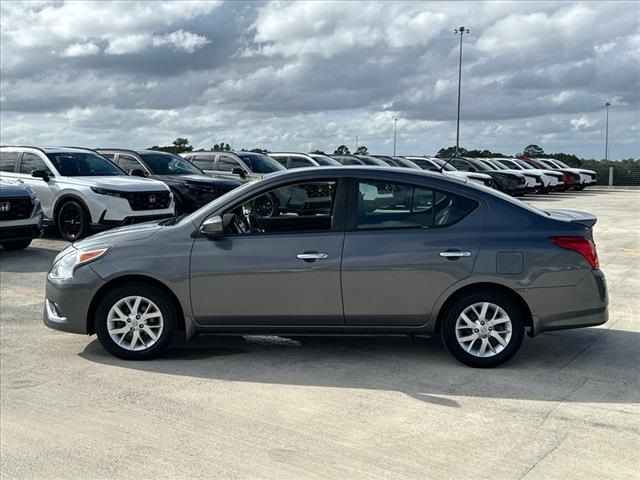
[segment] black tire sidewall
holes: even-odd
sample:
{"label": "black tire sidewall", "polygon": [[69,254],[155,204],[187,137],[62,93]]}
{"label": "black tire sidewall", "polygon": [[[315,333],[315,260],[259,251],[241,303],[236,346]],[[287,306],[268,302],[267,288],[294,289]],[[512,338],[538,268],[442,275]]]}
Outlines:
{"label": "black tire sidewall", "polygon": [[[89,216],[85,208],[79,201],[73,200],[67,200],[62,204],[58,210],[56,218],[56,226],[59,233],[65,240],[72,242],[79,240],[83,238],[88,235],[89,229]],[[82,225],[79,233],[78,234],[77,238],[72,239],[65,235],[63,231],[61,217],[64,209],[72,204],[77,207],[81,213],[82,219]]]}
{"label": "black tire sidewall", "polygon": [[[127,360],[147,360],[157,357],[167,350],[176,334],[178,317],[175,306],[164,290],[154,285],[142,283],[128,283],[116,287],[105,294],[97,307],[94,319],[94,328],[100,342],[107,351],[120,358]],[[159,339],[151,348],[141,351],[133,351],[125,349],[115,344],[108,333],[107,324],[108,312],[116,302],[127,296],[142,296],[154,302],[162,312],[164,327]]]}
{"label": "black tire sidewall", "polygon": [[[524,336],[524,317],[517,303],[510,297],[499,292],[485,291],[478,291],[463,296],[452,303],[445,314],[441,328],[442,336],[445,346],[454,357],[468,366],[480,368],[490,368],[503,364],[515,355],[521,346]],[[468,353],[461,347],[456,338],[455,329],[456,320],[462,311],[469,306],[481,302],[489,302],[497,305],[504,309],[511,319],[512,327],[512,337],[507,347],[500,353],[491,357],[483,358],[477,357]]]}

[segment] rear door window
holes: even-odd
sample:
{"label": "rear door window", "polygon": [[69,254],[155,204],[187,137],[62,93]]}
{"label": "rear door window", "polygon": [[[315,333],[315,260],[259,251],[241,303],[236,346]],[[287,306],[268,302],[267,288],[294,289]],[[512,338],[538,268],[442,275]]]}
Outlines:
{"label": "rear door window", "polygon": [[134,157],[130,155],[120,153],[118,156],[118,160],[117,162],[119,166],[129,174],[130,174],[132,170],[138,170],[147,171],[138,160]]}
{"label": "rear door window", "polygon": [[303,157],[297,156],[292,156],[291,159],[291,164],[290,168],[295,169],[293,168],[298,168],[309,167],[313,166],[313,163],[307,159]]}
{"label": "rear door window", "polygon": [[227,172],[231,172],[235,169],[240,169],[245,170],[236,159],[228,155],[220,155],[217,170]]}
{"label": "rear door window", "polygon": [[214,166],[214,156],[210,154],[199,154],[192,157],[191,162],[202,170],[213,170]]}
{"label": "rear door window", "polygon": [[19,157],[20,157],[20,152],[14,152],[0,151],[0,171],[9,172],[15,172]]}
{"label": "rear door window", "polygon": [[382,229],[446,227],[459,221],[473,211],[478,205],[476,201],[460,195],[407,184],[373,180],[361,180],[358,184],[358,198],[355,229]]}
{"label": "rear door window", "polygon": [[26,151],[23,155],[20,166],[20,173],[26,174],[30,175],[33,171],[38,170],[45,171],[49,176],[53,175],[49,168],[41,158],[37,155]]}

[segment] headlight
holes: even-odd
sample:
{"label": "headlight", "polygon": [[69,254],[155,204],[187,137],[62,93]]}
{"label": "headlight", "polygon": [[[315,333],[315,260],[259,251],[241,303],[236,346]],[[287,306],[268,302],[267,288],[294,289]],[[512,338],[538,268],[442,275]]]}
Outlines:
{"label": "headlight", "polygon": [[126,198],[126,192],[101,188],[97,187],[91,187],[91,190],[95,193],[103,195],[108,195],[118,197]]}
{"label": "headlight", "polygon": [[104,256],[109,250],[111,246],[103,245],[98,247],[94,247],[89,249],[79,249],[71,248],[68,252],[63,254],[55,260],[49,272],[48,277],[51,280],[62,280],[71,278],[74,272],[78,267],[96,260]]}

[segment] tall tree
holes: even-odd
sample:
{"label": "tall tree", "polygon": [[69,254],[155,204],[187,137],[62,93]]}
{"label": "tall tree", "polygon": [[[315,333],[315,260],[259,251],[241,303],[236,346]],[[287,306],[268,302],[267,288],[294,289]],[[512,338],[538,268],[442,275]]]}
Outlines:
{"label": "tall tree", "polygon": [[226,151],[231,151],[231,146],[227,143],[225,143],[224,146],[223,150]]}
{"label": "tall tree", "polygon": [[368,148],[364,145],[362,145],[358,147],[355,153],[355,154],[360,155],[368,155]]}
{"label": "tall tree", "polygon": [[315,154],[326,155],[326,153],[324,151],[317,149],[312,151],[309,153]]}
{"label": "tall tree", "polygon": [[[441,158],[449,158],[454,155],[455,155],[456,150],[456,146],[452,146],[447,148],[442,148],[437,152],[436,157]],[[465,156],[469,153],[468,152],[467,150],[461,147],[458,150],[458,155],[461,156]]]}
{"label": "tall tree", "polygon": [[349,155],[350,153],[349,148],[345,145],[339,145],[334,152],[334,154],[339,155]]}
{"label": "tall tree", "polygon": [[545,153],[543,149],[539,146],[535,144],[530,144],[525,147],[522,153],[523,156],[536,158],[534,157],[541,157],[545,155]]}
{"label": "tall tree", "polygon": [[189,140],[186,138],[179,137],[174,140],[173,145],[175,148],[175,153],[179,153],[187,151],[192,151],[193,147],[189,144]]}

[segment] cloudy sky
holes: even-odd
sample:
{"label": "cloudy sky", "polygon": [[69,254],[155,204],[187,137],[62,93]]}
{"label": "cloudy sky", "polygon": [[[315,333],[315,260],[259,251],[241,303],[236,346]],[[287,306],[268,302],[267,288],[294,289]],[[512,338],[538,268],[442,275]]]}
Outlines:
{"label": "cloudy sky", "polygon": [[196,148],[224,141],[237,149],[257,147],[306,151],[317,148],[328,151],[343,143],[353,148],[357,139],[377,153],[392,153],[394,118],[398,118],[398,154],[428,154],[455,143],[458,43],[453,28],[463,25],[471,30],[464,38],[461,145],[466,148],[486,148],[512,154],[535,142],[549,152],[567,151],[589,158],[604,157],[604,103],[610,101],[610,158],[640,157],[640,8],[638,2],[442,2],[203,2],[1,2],[0,140],[4,144],[115,146],[138,148],[168,144],[178,136],[187,137]]}

